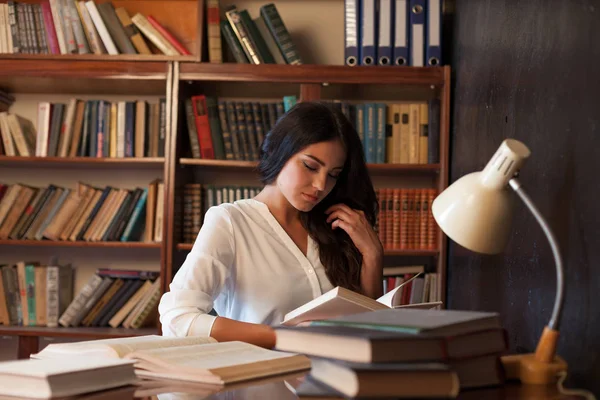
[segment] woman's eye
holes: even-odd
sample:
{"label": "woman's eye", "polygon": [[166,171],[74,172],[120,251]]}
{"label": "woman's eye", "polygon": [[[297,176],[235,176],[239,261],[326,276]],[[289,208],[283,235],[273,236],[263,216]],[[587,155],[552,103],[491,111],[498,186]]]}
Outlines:
{"label": "woman's eye", "polygon": [[339,175],[333,175],[329,174],[329,177],[335,180],[337,180],[339,177]]}
{"label": "woman's eye", "polygon": [[316,171],[317,169],[318,168],[312,167],[306,163],[304,162],[303,161],[304,166],[308,169],[312,171]]}

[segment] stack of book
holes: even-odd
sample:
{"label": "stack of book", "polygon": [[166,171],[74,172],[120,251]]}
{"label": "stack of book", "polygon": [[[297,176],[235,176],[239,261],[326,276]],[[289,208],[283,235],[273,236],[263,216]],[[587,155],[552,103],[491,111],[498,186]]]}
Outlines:
{"label": "stack of book", "polygon": [[312,356],[311,378],[318,384],[349,397],[456,397],[460,389],[497,385],[504,381],[498,358],[507,348],[506,334],[500,323],[498,313],[440,310],[422,305],[418,307],[395,307],[397,290],[392,291],[376,301],[356,293],[338,287],[288,314],[280,327],[276,327],[276,349]]}
{"label": "stack of book", "polygon": [[153,53],[148,42],[154,45],[159,53],[173,56],[178,55],[190,55],[189,51],[163,26],[153,16],[136,13],[132,18],[124,7],[116,7],[110,2],[102,2],[97,4],[92,0],[67,1],[63,0],[50,0],[37,3],[10,1],[0,5],[0,53],[45,54],[149,54]]}
{"label": "stack of book", "polygon": [[113,241],[130,242],[134,241],[155,242],[162,241],[163,222],[164,185],[161,181],[155,180],[149,184],[147,188],[121,189],[109,186],[98,188],[80,182],[75,189],[50,185],[45,188],[32,187],[22,184],[0,184],[0,239],[28,240],[81,241],[95,242],[102,241]]}
{"label": "stack of book", "polygon": [[[173,391],[189,393],[184,395],[194,397],[193,393],[202,393],[204,397],[225,390],[239,382],[308,370],[311,362],[306,356],[269,350],[246,343],[237,341],[220,343],[209,337],[189,337],[177,338],[150,335],[138,337],[96,340],[82,342],[50,344],[38,353],[30,355],[32,359],[0,363],[0,395],[21,396],[29,398],[54,398],[136,383],[145,393],[144,397],[167,393],[171,396]],[[105,398],[122,398],[113,392],[99,394]],[[149,381],[140,382],[135,376]]]}

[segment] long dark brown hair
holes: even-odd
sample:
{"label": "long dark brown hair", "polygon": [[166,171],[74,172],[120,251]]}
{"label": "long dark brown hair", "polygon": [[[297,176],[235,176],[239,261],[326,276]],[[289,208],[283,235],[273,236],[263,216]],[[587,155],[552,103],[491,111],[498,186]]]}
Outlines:
{"label": "long dark brown hair", "polygon": [[302,102],[297,104],[279,119],[262,143],[258,168],[262,183],[267,184],[273,183],[288,160],[294,155],[311,144],[339,139],[346,152],[346,161],[333,189],[321,202],[310,211],[301,213],[301,221],[311,238],[318,243],[320,259],[332,284],[360,292],[360,274],[362,262],[362,256],[347,233],[341,228],[333,230],[326,220],[325,210],[334,204],[343,203],[356,210],[362,210],[370,224],[374,226],[378,210],[378,205],[374,189],[366,167],[361,140],[353,126],[339,109],[322,102]]}

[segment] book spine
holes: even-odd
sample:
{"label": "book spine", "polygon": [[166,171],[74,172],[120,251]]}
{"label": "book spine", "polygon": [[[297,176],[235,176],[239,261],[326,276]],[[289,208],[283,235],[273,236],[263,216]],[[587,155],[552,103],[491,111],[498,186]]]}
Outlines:
{"label": "book spine", "polygon": [[227,124],[229,128],[231,134],[231,138],[233,157],[236,160],[245,160],[245,159],[239,133],[236,118],[235,105],[233,101],[222,101],[223,104],[226,111]]}
{"label": "book spine", "polygon": [[13,45],[12,49],[12,53],[22,53],[24,44],[21,43],[21,37],[17,21],[17,16],[16,5],[14,1],[10,0],[7,2],[8,6],[8,23],[10,27],[11,38]]}
{"label": "book spine", "polygon": [[214,63],[222,63],[222,52],[219,7],[219,0],[206,0],[207,22],[208,50],[209,62]]}
{"label": "book spine", "polygon": [[237,63],[249,64],[249,61],[240,43],[232,29],[228,21],[221,21],[220,25],[222,34],[225,40]]}
{"label": "book spine", "polygon": [[259,64],[264,63],[260,56],[257,49],[251,39],[249,34],[242,23],[240,15],[238,10],[234,9],[226,12],[226,17],[229,22],[232,29],[243,49],[248,59],[254,64]]}
{"label": "book spine", "polygon": [[115,44],[110,34],[109,33],[96,5],[93,0],[89,0],[84,3],[87,9],[94,26],[95,26],[102,41],[109,55],[118,55],[119,53]]}
{"label": "book spine", "polygon": [[224,143],[225,157],[228,160],[233,160],[234,158],[233,146],[232,142],[231,133],[227,119],[227,114],[225,102],[221,101],[218,101],[217,106],[220,125],[223,143]]}
{"label": "book spine", "polygon": [[114,42],[119,52],[123,54],[138,54],[124,30],[116,14],[114,7],[111,2],[97,4],[97,10],[105,25],[107,30]]}
{"label": "book spine", "polygon": [[90,50],[78,11],[76,5],[75,0],[66,0],[66,5],[69,9],[70,23],[72,28],[76,43],[77,47],[77,52],[80,54],[89,54]]}
{"label": "book spine", "polygon": [[191,54],[184,45],[175,38],[175,36],[164,27],[152,16],[148,16],[147,19],[150,24],[181,54],[184,55],[191,55]]}
{"label": "book spine", "polygon": [[56,30],[53,19],[49,2],[42,2],[41,5],[43,20],[45,27],[46,38],[48,47],[51,54],[61,54]]}
{"label": "book spine", "polygon": [[156,47],[166,55],[176,56],[180,54],[178,50],[164,37],[160,34],[148,20],[143,14],[137,13],[131,19],[133,23],[134,23],[147,39],[151,41]]}
{"label": "book spine", "polygon": [[284,58],[288,64],[299,65],[303,63],[287,29],[274,4],[268,4],[260,7],[260,12],[273,36]]}

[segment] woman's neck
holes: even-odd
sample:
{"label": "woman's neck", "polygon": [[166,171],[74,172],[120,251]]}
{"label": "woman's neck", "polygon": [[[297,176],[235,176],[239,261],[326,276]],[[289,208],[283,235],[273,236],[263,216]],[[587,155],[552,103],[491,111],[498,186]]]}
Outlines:
{"label": "woman's neck", "polygon": [[272,214],[282,226],[290,226],[294,225],[300,221],[300,211],[293,207],[281,192],[275,185],[266,185],[260,193],[254,199],[266,204]]}

